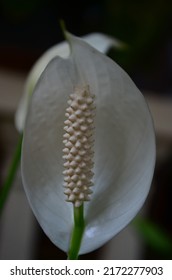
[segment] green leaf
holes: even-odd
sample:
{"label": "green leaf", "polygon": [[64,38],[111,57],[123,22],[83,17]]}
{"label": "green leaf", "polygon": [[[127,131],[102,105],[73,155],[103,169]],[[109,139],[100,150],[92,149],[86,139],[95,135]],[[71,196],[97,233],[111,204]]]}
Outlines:
{"label": "green leaf", "polygon": [[4,183],[1,188],[0,195],[0,214],[1,214],[6,201],[11,188],[13,184],[18,167],[20,162],[21,156],[21,147],[22,143],[23,135],[20,135],[19,139],[14,155],[10,166],[8,172],[7,176]]}
{"label": "green leaf", "polygon": [[134,219],[133,224],[134,224],[136,228],[147,243],[154,249],[163,253],[166,253],[171,255],[172,257],[172,240],[165,232],[162,228],[149,220],[144,218],[138,217]]}

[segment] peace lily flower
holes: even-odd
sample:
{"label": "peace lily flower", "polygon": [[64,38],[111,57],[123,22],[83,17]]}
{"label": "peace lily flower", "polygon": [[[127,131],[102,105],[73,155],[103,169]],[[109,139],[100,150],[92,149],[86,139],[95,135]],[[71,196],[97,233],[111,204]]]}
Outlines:
{"label": "peace lily flower", "polygon": [[[25,121],[30,97],[39,78],[43,71],[47,65],[54,57],[59,56],[63,58],[67,58],[69,56],[70,52],[69,44],[65,41],[53,46],[44,53],[36,62],[33,66],[29,74],[26,82],[24,94],[21,99],[15,115],[15,124],[18,131],[22,132],[24,128]],[[108,51],[111,47],[122,48],[124,47],[124,43],[123,43],[118,40],[104,34],[100,33],[92,33],[82,37],[83,40],[98,50],[103,53],[107,53]]]}
{"label": "peace lily flower", "polygon": [[[68,57],[56,57],[50,61],[38,81],[31,99],[25,126],[22,156],[22,175],[24,187],[33,212],[44,231],[53,243],[65,252],[71,251],[73,247],[78,246],[79,254],[84,254],[96,249],[104,244],[114,236],[130,222],[141,208],[148,194],[153,174],[155,159],[155,146],[154,131],[151,117],[144,98],[129,77],[116,63],[82,40],[66,32],[71,51]],[[80,224],[76,222],[80,219]]]}

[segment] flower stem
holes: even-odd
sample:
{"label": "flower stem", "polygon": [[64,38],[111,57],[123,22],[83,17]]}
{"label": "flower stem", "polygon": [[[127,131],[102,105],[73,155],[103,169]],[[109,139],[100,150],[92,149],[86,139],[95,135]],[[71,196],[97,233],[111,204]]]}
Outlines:
{"label": "flower stem", "polygon": [[8,172],[7,176],[3,185],[0,191],[0,214],[1,214],[7,198],[12,185],[20,162],[21,156],[21,147],[22,143],[23,135],[20,135],[20,136],[15,152],[9,169]]}
{"label": "flower stem", "polygon": [[84,208],[83,204],[79,207],[75,207],[75,205],[73,209],[74,217],[74,225],[71,238],[69,250],[68,256],[68,260],[76,260],[78,259],[78,255],[82,239],[84,231],[85,226],[84,217]]}

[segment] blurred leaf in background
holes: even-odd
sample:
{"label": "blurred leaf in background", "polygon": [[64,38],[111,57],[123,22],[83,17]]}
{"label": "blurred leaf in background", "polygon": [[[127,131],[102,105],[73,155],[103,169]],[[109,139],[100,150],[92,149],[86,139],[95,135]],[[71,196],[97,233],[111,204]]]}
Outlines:
{"label": "blurred leaf in background", "polygon": [[152,222],[148,219],[138,216],[134,219],[133,224],[136,228],[143,239],[146,245],[150,246],[150,248],[154,253],[154,257],[157,253],[157,256],[163,259],[166,258],[171,259],[172,257],[172,242],[171,238],[161,226],[159,226],[153,222]]}

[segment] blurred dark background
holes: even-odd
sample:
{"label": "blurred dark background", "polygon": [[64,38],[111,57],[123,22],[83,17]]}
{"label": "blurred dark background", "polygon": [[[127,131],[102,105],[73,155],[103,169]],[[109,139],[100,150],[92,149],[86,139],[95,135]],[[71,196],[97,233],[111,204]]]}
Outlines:
{"label": "blurred dark background", "polygon": [[118,63],[133,75],[139,87],[151,90],[162,91],[166,94],[170,93],[172,86],[172,80],[170,74],[172,70],[172,36],[171,32],[172,28],[172,2],[167,0],[126,1],[124,0],[93,0],[71,1],[45,0],[32,0],[28,1],[16,0],[0,0],[0,61],[1,65],[17,68],[19,70],[28,70],[38,56],[43,53],[46,49],[55,44],[63,39],[62,33],[59,26],[59,19],[63,19],[70,32],[78,36],[93,32],[102,32],[118,38],[122,41],[128,44],[128,49],[124,52],[112,53]]}
{"label": "blurred dark background", "polygon": [[[69,31],[78,36],[94,32],[100,32],[117,38],[126,44],[126,49],[116,49],[110,50],[109,55],[128,72],[136,84],[144,93],[153,112],[157,139],[157,161],[153,185],[145,215],[152,221],[170,238],[172,233],[171,215],[172,211],[170,200],[172,196],[172,115],[172,77],[172,1],[162,0],[129,1],[121,0],[91,0],[75,1],[41,0],[0,0],[0,99],[0,165],[1,169],[0,176],[0,183],[4,180],[6,170],[18,139],[18,134],[14,128],[13,119],[18,100],[22,94],[25,78],[32,65],[45,50],[63,40],[63,36],[59,24],[59,19],[63,19]],[[33,258],[59,258],[64,257],[47,239],[34,220],[34,225],[37,233],[35,255],[27,255]],[[145,242],[142,254],[137,258],[170,258],[170,255],[152,248],[151,244]],[[25,258],[22,254],[17,256],[17,248],[13,255],[8,254],[8,247],[4,246],[0,258]],[[9,212],[2,217],[0,233],[0,241],[1,247],[5,234],[2,229],[5,224],[6,217],[10,218],[13,213]],[[96,251],[95,255],[88,256],[88,258],[99,258],[100,253]],[[17,207],[14,201],[15,195],[8,199],[14,203],[13,208]],[[7,204],[5,211],[12,206]]]}

